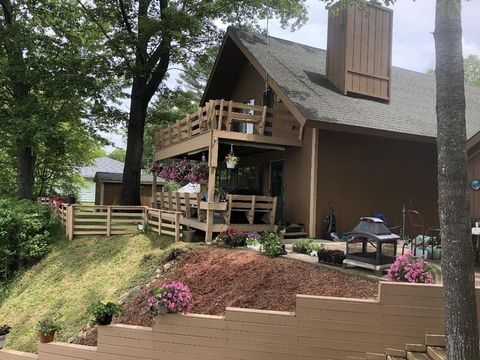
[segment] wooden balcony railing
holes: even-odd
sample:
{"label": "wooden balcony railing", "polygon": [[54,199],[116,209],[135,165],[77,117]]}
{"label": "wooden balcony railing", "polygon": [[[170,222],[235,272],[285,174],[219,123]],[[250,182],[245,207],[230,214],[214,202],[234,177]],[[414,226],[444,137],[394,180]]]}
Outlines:
{"label": "wooden balcony railing", "polygon": [[242,126],[237,124],[250,124],[248,133],[259,135],[271,135],[266,125],[267,111],[267,106],[262,106],[250,105],[232,101],[218,100],[211,100],[203,107],[199,107],[197,112],[188,115],[183,119],[162,129],[156,133],[155,138],[156,148],[159,149],[166,147],[211,130],[221,130],[237,132],[246,132],[247,125]]}

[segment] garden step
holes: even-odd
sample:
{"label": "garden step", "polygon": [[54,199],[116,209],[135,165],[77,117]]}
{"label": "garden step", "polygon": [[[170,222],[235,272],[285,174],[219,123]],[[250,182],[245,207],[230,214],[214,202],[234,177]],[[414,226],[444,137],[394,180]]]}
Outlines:
{"label": "garden step", "polygon": [[444,347],[428,346],[427,348],[427,352],[429,356],[430,356],[432,360],[445,360],[447,359],[446,355],[446,351]]}
{"label": "garden step", "polygon": [[427,348],[425,344],[407,344],[405,348],[406,351],[415,352],[426,352]]}
{"label": "garden step", "polygon": [[407,352],[407,359],[410,360],[432,360],[426,353],[412,352]]}
{"label": "garden step", "polygon": [[404,350],[395,349],[391,348],[387,348],[385,351],[386,355],[393,357],[396,359],[405,359],[406,357],[406,351]]}
{"label": "garden step", "polygon": [[[296,241],[294,240],[303,239],[309,236],[308,235],[308,234],[304,232],[293,232],[289,233],[281,233],[280,235],[282,240],[292,240],[291,243],[293,243]],[[284,243],[288,243],[286,242],[284,241]]]}

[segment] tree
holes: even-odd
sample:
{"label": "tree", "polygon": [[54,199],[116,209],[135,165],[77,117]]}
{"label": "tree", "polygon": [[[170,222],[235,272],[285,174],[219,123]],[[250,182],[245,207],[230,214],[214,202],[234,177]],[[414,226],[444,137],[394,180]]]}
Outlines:
{"label": "tree", "polygon": [[[436,0],[436,7],[434,36],[436,55],[436,104],[437,124],[438,180],[440,231],[442,242],[442,268],[444,280],[443,286],[445,307],[445,325],[447,344],[447,359],[452,360],[479,360],[480,358],[474,271],[469,204],[468,196],[465,105],[464,66],[462,51],[461,0]],[[363,0],[339,0],[346,6],[354,4],[361,5]],[[395,0],[374,1],[387,5],[394,4]],[[327,3],[327,7],[331,6],[334,0],[322,0]],[[478,68],[472,66],[472,74],[478,73]],[[472,63],[472,59],[468,58],[468,64]],[[476,81],[469,76],[468,81]]]}
{"label": "tree", "polygon": [[118,161],[123,162],[125,161],[126,151],[125,149],[121,148],[117,148],[107,155],[110,158]]}
{"label": "tree", "polygon": [[95,128],[105,129],[112,117],[119,117],[116,113],[108,110],[107,101],[115,98],[120,90],[115,84],[109,64],[111,54],[102,47],[98,29],[82,19],[78,10],[68,2],[52,0],[37,2],[26,0],[0,0],[0,130],[9,137],[8,150],[16,158],[17,182],[17,194],[19,198],[32,199],[33,195],[36,170],[37,153],[40,147],[48,143],[61,126],[74,126],[85,129],[94,137]]}
{"label": "tree", "polygon": [[480,86],[480,60],[477,56],[473,55],[469,55],[464,61],[465,81],[467,83],[472,84],[478,86]]}
{"label": "tree", "polygon": [[199,1],[189,0],[161,0],[157,1],[147,0],[120,0],[116,3],[109,0],[100,0],[93,2],[77,0],[80,7],[84,10],[86,17],[97,24],[102,30],[108,40],[106,44],[116,51],[117,69],[131,88],[129,117],[127,127],[127,150],[123,178],[121,200],[123,204],[135,205],[140,203],[140,175],[144,142],[145,122],[150,101],[166,78],[171,64],[183,65],[205,53],[211,46],[219,43],[222,32],[218,25],[219,23],[256,25],[259,19],[264,19],[268,16],[280,18],[283,26],[291,25],[292,29],[304,24],[307,15],[305,0],[203,0]]}
{"label": "tree", "polygon": [[464,73],[462,51],[461,0],[437,0],[434,36],[436,55],[437,138],[438,160],[439,218],[443,252],[442,257],[442,266],[444,281],[445,323],[447,346],[447,358],[452,360],[469,359],[480,359],[473,255],[471,235],[470,211],[468,194],[466,136],[465,99]]}
{"label": "tree", "polygon": [[[480,86],[480,59],[475,55],[470,55],[464,59],[464,73],[465,83]],[[428,69],[427,72],[430,75],[435,76],[435,69]]]}

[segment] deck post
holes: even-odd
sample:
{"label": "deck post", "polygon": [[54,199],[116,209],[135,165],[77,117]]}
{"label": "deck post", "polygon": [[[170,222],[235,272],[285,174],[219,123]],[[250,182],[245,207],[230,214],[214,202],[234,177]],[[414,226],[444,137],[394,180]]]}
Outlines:
{"label": "deck post", "polygon": [[152,207],[154,208],[158,208],[157,188],[157,178],[156,174],[153,174],[152,189]]}
{"label": "deck post", "polygon": [[111,206],[108,206],[107,209],[107,224],[106,222],[107,230],[107,236],[110,237],[111,235],[111,218],[112,210]]}
{"label": "deck post", "polygon": [[317,205],[317,196],[318,174],[318,129],[313,127],[312,131],[311,160],[310,159],[311,164],[310,183],[310,192],[309,215],[309,238],[316,238],[317,213],[316,209]]}
{"label": "deck post", "polygon": [[73,239],[74,229],[74,209],[75,205],[72,204],[67,207],[67,213],[66,230],[66,234],[68,239],[71,240]]}
{"label": "deck post", "polygon": [[[215,199],[216,172],[218,163],[218,155],[219,143],[218,138],[214,137],[212,132],[211,140],[209,150],[209,167],[208,190],[207,196],[208,198],[208,203],[214,203]],[[214,211],[209,209],[207,211],[206,225],[207,223],[206,235],[205,240],[208,244],[212,242],[213,233],[213,229]]]}

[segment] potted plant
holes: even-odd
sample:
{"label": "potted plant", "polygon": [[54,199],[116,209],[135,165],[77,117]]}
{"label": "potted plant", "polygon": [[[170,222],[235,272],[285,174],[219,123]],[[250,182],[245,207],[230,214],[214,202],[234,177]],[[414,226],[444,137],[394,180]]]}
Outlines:
{"label": "potted plant", "polygon": [[143,222],[139,222],[141,223],[138,223],[138,228],[139,232],[143,233],[145,230],[145,224]]}
{"label": "potted plant", "polygon": [[387,276],[390,281],[398,282],[421,283],[433,283],[434,279],[430,271],[430,269],[427,265],[424,258],[415,256],[409,252],[404,255],[397,257],[396,261],[391,265],[388,271]]}
{"label": "potted plant", "polygon": [[196,230],[189,227],[187,227],[183,230],[182,231],[183,237],[183,241],[186,242],[193,242],[194,238],[194,237]]}
{"label": "potted plant", "polygon": [[160,288],[154,289],[147,294],[147,309],[152,316],[162,315],[168,313],[187,313],[191,311],[193,304],[192,296],[188,286],[180,282],[173,281],[173,282],[165,284]]}
{"label": "potted plant", "polygon": [[227,169],[234,169],[238,163],[240,159],[236,156],[234,154],[230,153],[231,154],[226,155],[225,159],[227,167]]}
{"label": "potted plant", "polygon": [[0,349],[4,348],[6,337],[10,332],[11,329],[10,326],[6,325],[1,326],[0,329]]}
{"label": "potted plant", "polygon": [[113,316],[117,316],[121,314],[122,310],[121,306],[117,304],[112,302],[108,302],[104,303],[99,301],[90,308],[90,314],[94,317],[93,325],[103,325],[103,326],[111,324]]}
{"label": "potted plant", "polygon": [[37,331],[39,335],[39,339],[41,343],[49,343],[53,341],[54,339],[55,333],[61,329],[61,324],[57,321],[50,318],[44,318],[37,323]]}

